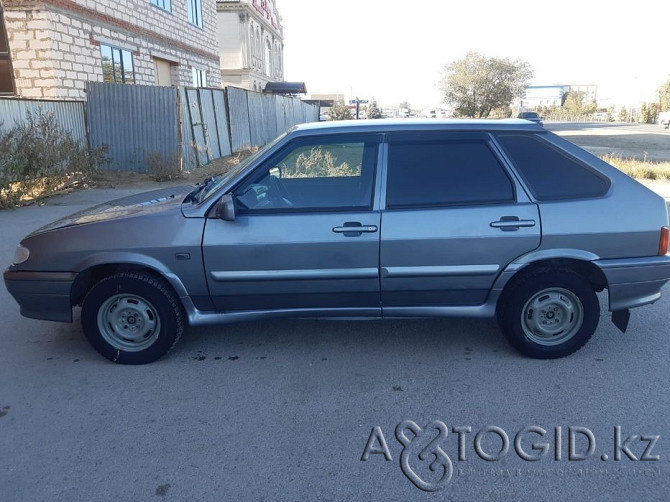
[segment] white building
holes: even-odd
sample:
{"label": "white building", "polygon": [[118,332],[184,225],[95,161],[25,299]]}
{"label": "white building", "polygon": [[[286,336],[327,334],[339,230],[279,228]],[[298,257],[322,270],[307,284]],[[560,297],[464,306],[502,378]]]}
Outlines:
{"label": "white building", "polygon": [[526,87],[524,97],[520,100],[515,100],[514,107],[520,109],[534,109],[540,107],[552,107],[550,106],[561,107],[568,92],[580,92],[584,94],[584,102],[587,103],[592,101],[596,101],[597,93],[597,85],[590,84],[586,85],[565,84],[565,85],[530,86]]}
{"label": "white building", "polygon": [[565,85],[551,85],[549,86],[530,86],[526,88],[524,97],[521,101],[518,107],[522,109],[533,109],[539,107],[547,107],[554,106],[559,107],[562,105],[565,93],[569,91],[569,86]]}
{"label": "white building", "polygon": [[267,82],[280,82],[284,80],[283,55],[283,28],[274,0],[217,0],[218,34],[221,77],[224,83],[256,91],[263,91]]}
{"label": "white building", "polygon": [[5,89],[11,87],[9,94],[30,98],[83,99],[86,81],[110,82],[130,84],[146,84],[219,87],[221,83],[216,34],[216,0],[119,0],[115,2],[104,0],[0,0],[0,27],[6,26],[9,64],[3,63],[2,43],[0,43],[0,81]]}

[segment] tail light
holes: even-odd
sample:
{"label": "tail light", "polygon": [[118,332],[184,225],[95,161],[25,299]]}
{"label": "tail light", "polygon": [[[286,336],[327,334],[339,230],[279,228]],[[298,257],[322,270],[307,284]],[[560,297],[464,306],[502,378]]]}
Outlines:
{"label": "tail light", "polygon": [[668,251],[670,228],[664,225],[661,230],[659,249],[659,256],[665,255]]}

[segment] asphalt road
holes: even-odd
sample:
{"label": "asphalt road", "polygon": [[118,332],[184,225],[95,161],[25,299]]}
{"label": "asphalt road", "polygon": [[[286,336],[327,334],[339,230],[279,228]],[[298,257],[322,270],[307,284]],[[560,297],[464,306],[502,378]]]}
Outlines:
{"label": "asphalt road", "polygon": [[547,122],[545,128],[562,136],[596,155],[608,155],[662,162],[670,162],[670,131],[654,124],[595,123]]}
{"label": "asphalt road", "polygon": [[[168,357],[148,366],[130,367],[112,364],[98,356],[86,343],[78,324],[60,324],[24,319],[4,287],[0,291],[0,501],[62,500],[444,500],[666,500],[670,497],[669,434],[670,422],[668,316],[670,309],[670,288],[659,302],[633,311],[627,334],[618,332],[603,309],[596,336],[578,353],[558,361],[538,361],[520,357],[506,342],[493,321],[457,320],[345,321],[287,320],[191,330]],[[60,216],[127,192],[90,190],[52,199],[47,205],[0,212],[0,262],[9,263],[15,245],[24,234]],[[418,454],[434,438],[438,438],[441,464],[453,467],[432,472]],[[405,449],[395,434],[396,426],[410,419],[423,430]],[[518,432],[533,426],[541,427],[547,434],[522,431],[519,454],[513,443]],[[410,478],[430,483],[433,493],[420,490]],[[447,426],[448,436],[437,436],[441,422]],[[594,451],[584,460],[576,459],[589,453],[589,432]],[[574,438],[573,459],[570,455],[570,435]],[[499,453],[508,438],[507,454]],[[372,446],[366,447],[374,427]],[[545,442],[549,451],[540,457]]]}

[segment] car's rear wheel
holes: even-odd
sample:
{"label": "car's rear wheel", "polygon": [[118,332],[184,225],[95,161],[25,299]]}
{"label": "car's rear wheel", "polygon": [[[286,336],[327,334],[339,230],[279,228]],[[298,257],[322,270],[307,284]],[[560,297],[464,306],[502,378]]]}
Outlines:
{"label": "car's rear wheel", "polygon": [[580,349],[591,338],[598,324],[600,312],[597,296],[588,281],[578,274],[570,270],[548,270],[529,274],[510,286],[501,300],[498,318],[502,331],[513,346],[525,356],[544,359],[564,357]]}
{"label": "car's rear wheel", "polygon": [[185,327],[184,315],[178,299],[167,283],[161,278],[143,272],[121,272],[100,280],[90,289],[83,302],[81,320],[85,335],[91,344],[100,354],[114,362],[125,364],[145,364],[155,361],[170,351],[181,337]]}

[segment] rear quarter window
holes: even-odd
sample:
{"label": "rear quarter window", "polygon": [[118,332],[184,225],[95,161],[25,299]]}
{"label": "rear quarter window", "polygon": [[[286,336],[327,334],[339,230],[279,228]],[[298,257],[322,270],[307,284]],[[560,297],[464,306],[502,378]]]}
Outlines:
{"label": "rear quarter window", "polygon": [[609,179],[536,135],[524,134],[497,134],[496,138],[537,200],[550,200],[597,197],[605,194],[611,185]]}

